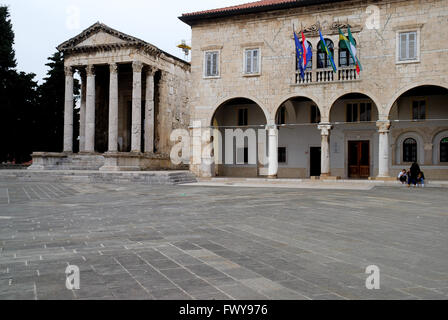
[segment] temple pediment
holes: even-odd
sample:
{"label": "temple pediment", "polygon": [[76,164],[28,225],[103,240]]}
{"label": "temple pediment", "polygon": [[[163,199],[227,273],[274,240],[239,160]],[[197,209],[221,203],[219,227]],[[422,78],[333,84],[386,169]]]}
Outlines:
{"label": "temple pediment", "polygon": [[154,46],[144,41],[111,28],[104,24],[98,22],[85,30],[81,33],[58,46],[58,50],[65,53],[69,53],[87,51],[104,50],[123,47],[136,47],[141,48],[146,52],[153,54],[160,54],[160,50]]}
{"label": "temple pediment", "polygon": [[78,44],[74,47],[93,46],[101,45],[116,44],[121,44],[126,42],[126,41],[103,31],[97,32],[99,33],[94,34]]}

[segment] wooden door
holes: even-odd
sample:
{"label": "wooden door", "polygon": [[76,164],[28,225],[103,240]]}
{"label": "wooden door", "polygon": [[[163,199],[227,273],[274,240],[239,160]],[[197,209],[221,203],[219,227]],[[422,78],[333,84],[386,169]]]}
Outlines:
{"label": "wooden door", "polygon": [[349,178],[360,178],[365,179],[370,176],[370,141],[350,141],[348,144],[348,170]]}

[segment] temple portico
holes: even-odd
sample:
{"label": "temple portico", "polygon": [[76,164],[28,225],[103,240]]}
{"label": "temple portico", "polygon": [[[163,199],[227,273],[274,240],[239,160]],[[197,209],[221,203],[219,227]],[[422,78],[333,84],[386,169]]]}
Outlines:
{"label": "temple portico", "polygon": [[[77,158],[95,159],[90,166],[84,162],[84,168],[111,171],[157,169],[176,169],[169,160],[171,145],[169,140],[171,129],[187,128],[189,123],[189,113],[186,106],[190,67],[187,62],[170,55],[145,42],[112,29],[102,24],[97,23],[76,37],[67,41],[59,46],[58,50],[64,53],[65,67],[65,92],[64,139],[62,159],[70,158],[78,149]],[[73,94],[75,77],[80,79],[81,93],[78,103],[80,124],[74,123],[75,98]],[[45,161],[45,154],[34,153],[34,168],[53,168],[55,153],[51,162]],[[79,124],[79,136],[74,138],[74,128]]]}

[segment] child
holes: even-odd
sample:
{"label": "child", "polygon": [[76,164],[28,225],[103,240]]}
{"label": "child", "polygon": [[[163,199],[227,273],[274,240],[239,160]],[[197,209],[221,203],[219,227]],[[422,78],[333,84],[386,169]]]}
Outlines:
{"label": "child", "polygon": [[405,169],[404,169],[399,173],[398,178],[398,179],[403,185],[406,184],[407,180],[407,173]]}
{"label": "child", "polygon": [[422,187],[426,186],[425,185],[424,180],[425,182],[425,177],[423,172],[420,172],[417,177],[417,184]]}

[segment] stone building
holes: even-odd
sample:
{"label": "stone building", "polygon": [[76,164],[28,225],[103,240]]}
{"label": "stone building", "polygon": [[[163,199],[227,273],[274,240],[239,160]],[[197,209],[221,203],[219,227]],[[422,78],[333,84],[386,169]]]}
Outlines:
{"label": "stone building", "polygon": [[[420,164],[428,179],[448,179],[448,0],[341,0],[265,0],[221,9],[183,14],[180,19],[192,27],[192,48],[190,106],[191,120],[195,127],[207,130],[214,128],[221,132],[225,141],[225,128],[265,128],[268,134],[256,142],[257,151],[269,160],[267,164],[249,164],[247,143],[238,150],[231,144],[222,143],[223,147],[217,150],[216,135],[212,139],[215,146],[214,154],[202,154],[203,159],[210,157],[217,159],[230,152],[243,160],[230,164],[192,163],[190,167],[195,174],[204,177],[218,176],[307,178],[314,176],[387,179],[395,177],[402,168],[408,168],[414,160]],[[293,29],[299,32],[302,28],[313,52],[313,60],[308,64],[304,80],[300,77],[297,68]],[[349,26],[353,34],[363,69],[359,75],[346,47],[339,40],[339,28],[347,35]],[[319,28],[339,70],[333,72],[327,55],[320,47]],[[201,143],[193,143],[193,153],[211,143],[211,138]]]}
{"label": "stone building", "polygon": [[[59,45],[58,50],[64,54],[65,66],[65,92],[64,145],[63,153],[33,153],[33,169],[85,169],[115,171],[158,169],[178,169],[171,163],[169,155],[172,145],[170,138],[172,130],[182,128],[187,129],[189,124],[188,96],[190,64],[169,54],[146,42],[113,29],[101,23],[96,23],[75,37]],[[74,107],[73,85],[75,72],[78,72],[81,80],[80,115],[79,124],[74,119]],[[79,132],[79,136],[73,132]]]}

